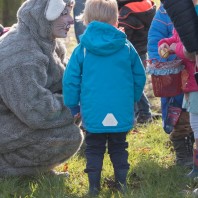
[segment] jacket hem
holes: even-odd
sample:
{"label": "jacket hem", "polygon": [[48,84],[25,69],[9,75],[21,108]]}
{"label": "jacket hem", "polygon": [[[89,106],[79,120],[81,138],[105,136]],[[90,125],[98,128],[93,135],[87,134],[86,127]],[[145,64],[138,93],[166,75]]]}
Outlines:
{"label": "jacket hem", "polygon": [[87,127],[89,128],[86,128],[86,132],[87,131],[90,133],[115,133],[126,132],[130,131],[133,127],[133,125],[132,125],[129,127],[114,128],[105,128],[101,129],[91,128]]}

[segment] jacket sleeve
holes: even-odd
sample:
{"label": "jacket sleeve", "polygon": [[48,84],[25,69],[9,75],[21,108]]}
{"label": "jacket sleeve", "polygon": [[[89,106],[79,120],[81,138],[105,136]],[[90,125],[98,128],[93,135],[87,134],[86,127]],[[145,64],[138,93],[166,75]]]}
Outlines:
{"label": "jacket sleeve", "polygon": [[178,33],[184,45],[188,52],[191,52],[198,51],[198,18],[192,1],[190,0],[164,0],[164,7],[173,22],[174,26]]}
{"label": "jacket sleeve", "polygon": [[131,44],[131,50],[130,50],[132,65],[132,70],[134,81],[134,100],[135,102],[139,101],[142,95],[146,81],[146,76],[144,67],[142,62],[138,54],[133,46]]}
{"label": "jacket sleeve", "polygon": [[171,60],[176,56],[171,55],[168,59],[163,59],[159,56],[158,51],[158,43],[161,39],[168,38],[172,36],[173,25],[169,17],[164,9],[162,5],[161,5],[157,11],[151,24],[148,34],[148,53],[149,59],[153,59],[154,58],[164,62],[164,61]]}
{"label": "jacket sleeve", "polygon": [[186,59],[187,59],[184,54],[183,47],[183,46],[182,42],[179,42],[176,44],[175,53],[177,56],[178,57],[183,60]]}
{"label": "jacket sleeve", "polygon": [[47,67],[40,62],[38,63],[26,63],[25,65],[17,66],[7,69],[0,77],[1,81],[0,86],[0,94],[3,101],[9,110],[13,112],[13,116],[17,117],[25,124],[29,127],[33,129],[47,129],[61,127],[72,123],[73,119],[71,114],[68,108],[63,105],[63,98],[61,94],[53,93],[46,85],[48,80]]}
{"label": "jacket sleeve", "polygon": [[166,12],[162,4],[161,5],[157,11],[153,20],[150,27],[148,34],[148,55],[149,59],[156,59],[162,62],[170,61],[176,58],[174,54],[172,54],[167,58],[161,58],[158,53],[158,43],[161,39],[168,38],[172,36],[173,28],[173,24],[170,19],[170,18]]}
{"label": "jacket sleeve", "polygon": [[[81,83],[82,74],[81,70],[82,66],[79,59],[79,48],[77,47],[73,52],[71,56],[67,66],[64,73],[63,78],[63,92],[64,104],[70,108],[78,106],[80,101]],[[82,53],[83,55],[83,52]]]}
{"label": "jacket sleeve", "polygon": [[172,44],[177,42],[177,41],[173,35],[172,37],[168,38],[161,39],[158,43],[158,48],[161,44],[166,43],[170,46]]}

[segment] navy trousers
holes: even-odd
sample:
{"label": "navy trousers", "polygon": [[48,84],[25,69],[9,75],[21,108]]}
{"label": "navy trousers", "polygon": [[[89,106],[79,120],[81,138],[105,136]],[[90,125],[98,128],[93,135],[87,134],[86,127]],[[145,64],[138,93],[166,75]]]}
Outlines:
{"label": "navy trousers", "polygon": [[106,152],[106,148],[108,148],[108,153],[110,156],[111,161],[115,170],[124,169],[129,169],[128,156],[128,151],[126,150],[128,147],[128,143],[126,142],[126,138],[127,132],[117,133],[99,133],[101,134],[96,133],[92,133],[86,132],[86,136],[85,138],[86,144],[86,148],[85,152],[87,161],[85,172],[87,173],[92,172],[97,172],[102,170],[104,154]]}

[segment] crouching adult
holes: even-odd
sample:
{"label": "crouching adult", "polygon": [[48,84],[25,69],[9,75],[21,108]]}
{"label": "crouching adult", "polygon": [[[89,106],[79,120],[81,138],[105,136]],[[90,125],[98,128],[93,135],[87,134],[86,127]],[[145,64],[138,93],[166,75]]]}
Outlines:
{"label": "crouching adult", "polygon": [[0,37],[0,121],[0,177],[9,176],[32,175],[49,171],[75,154],[81,145],[83,137],[79,129],[74,123],[73,118],[68,108],[63,105],[63,98],[61,93],[62,87],[62,78],[65,62],[65,46],[57,39],[66,37],[71,24],[73,24],[73,19],[70,14],[73,4],[70,0],[66,1],[60,0],[27,0],[19,9],[17,15],[18,23],[13,25],[7,33]]}

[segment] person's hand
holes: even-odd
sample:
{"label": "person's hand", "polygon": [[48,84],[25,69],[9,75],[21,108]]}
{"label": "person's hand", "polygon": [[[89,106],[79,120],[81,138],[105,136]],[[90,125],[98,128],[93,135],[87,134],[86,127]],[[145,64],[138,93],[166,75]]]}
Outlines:
{"label": "person's hand", "polygon": [[124,27],[118,27],[118,28],[121,32],[125,33],[125,31]]}
{"label": "person's hand", "polygon": [[76,113],[78,114],[74,115],[74,121],[75,121],[81,117],[81,114],[80,113]]}
{"label": "person's hand", "polygon": [[176,43],[172,43],[170,46],[170,51],[168,52],[172,53],[175,53],[176,47]]}
{"label": "person's hand", "polygon": [[170,52],[170,46],[166,43],[161,44],[158,48],[158,51],[159,55],[163,58],[167,58],[169,56]]}
{"label": "person's hand", "polygon": [[76,125],[80,125],[79,124],[81,121],[81,114],[80,113],[76,113],[78,114],[74,115],[74,122]]}
{"label": "person's hand", "polygon": [[77,125],[79,125],[81,122],[80,105],[75,105],[77,106],[71,107],[69,108],[74,119],[74,123]]}

